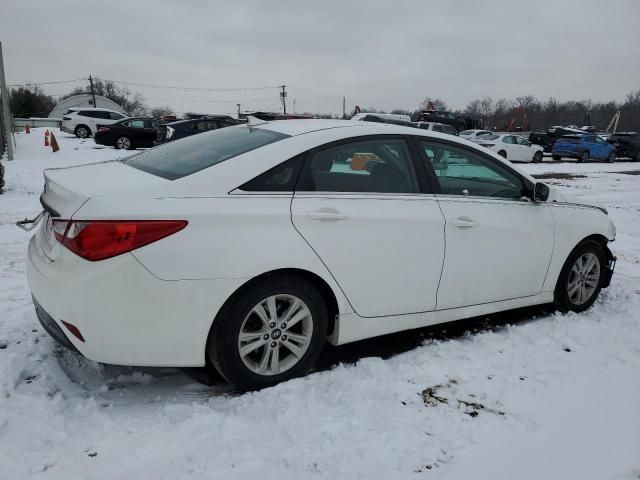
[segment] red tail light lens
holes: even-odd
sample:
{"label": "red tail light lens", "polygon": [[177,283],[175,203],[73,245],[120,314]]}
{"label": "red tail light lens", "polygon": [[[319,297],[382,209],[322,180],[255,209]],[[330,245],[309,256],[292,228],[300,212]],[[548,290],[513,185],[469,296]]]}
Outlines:
{"label": "red tail light lens", "polygon": [[102,126],[98,128],[98,131],[100,131],[104,132],[109,131],[109,128],[104,126]]}
{"label": "red tail light lens", "polygon": [[182,220],[177,220],[107,221],[75,221],[53,220],[53,228],[55,237],[67,248],[84,259],[91,261],[98,261],[114,257],[152,243],[182,230],[189,222]]}

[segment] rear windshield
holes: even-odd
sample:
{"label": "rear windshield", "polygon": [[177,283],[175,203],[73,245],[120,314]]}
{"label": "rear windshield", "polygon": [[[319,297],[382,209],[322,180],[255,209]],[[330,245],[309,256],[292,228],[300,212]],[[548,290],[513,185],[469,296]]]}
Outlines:
{"label": "rear windshield", "polygon": [[246,126],[235,126],[194,135],[168,143],[122,160],[123,163],[138,169],[171,180],[175,180],[207,168],[211,166],[242,154],[288,137],[288,135],[263,129],[253,128]]}

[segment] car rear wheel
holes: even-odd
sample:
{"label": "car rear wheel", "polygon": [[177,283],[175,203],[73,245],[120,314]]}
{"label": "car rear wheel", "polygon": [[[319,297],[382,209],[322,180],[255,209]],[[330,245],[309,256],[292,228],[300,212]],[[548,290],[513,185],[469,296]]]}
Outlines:
{"label": "car rear wheel", "polygon": [[543,154],[541,151],[537,151],[534,155],[533,157],[533,161],[534,163],[538,163],[542,162],[543,158]]}
{"label": "car rear wheel", "polygon": [[582,152],[579,157],[578,160],[579,163],[583,163],[588,161],[590,157],[589,151],[586,150]]}
{"label": "car rear wheel", "polygon": [[226,380],[243,390],[261,389],[301,375],[308,371],[318,358],[326,339],[328,320],[328,311],[322,296],[318,290],[304,279],[288,276],[278,276],[259,281],[244,288],[230,299],[216,317],[208,339],[207,354],[212,365]]}
{"label": "car rear wheel", "polygon": [[557,161],[561,160],[562,157],[558,155],[552,155],[552,159],[555,161]]}
{"label": "car rear wheel", "polygon": [[80,125],[76,127],[75,131],[75,135],[79,138],[83,138],[83,139],[88,137],[92,134],[89,128],[83,125]]}
{"label": "car rear wheel", "polygon": [[507,158],[507,154],[506,151],[502,150],[501,149],[498,153],[498,155],[499,155],[506,159]]}
{"label": "car rear wheel", "polygon": [[611,163],[615,162],[616,156],[614,152],[610,152],[610,153],[607,158],[607,162]]}
{"label": "car rear wheel", "polygon": [[576,247],[565,263],[559,277],[555,292],[555,305],[559,310],[580,312],[589,308],[595,301],[602,287],[605,277],[607,266],[606,254],[602,245],[594,240],[586,240]]}
{"label": "car rear wheel", "polygon": [[640,149],[636,154],[634,158],[635,161],[640,162]]}
{"label": "car rear wheel", "polygon": [[132,145],[130,140],[128,137],[122,136],[123,137],[118,137],[115,143],[115,148],[118,149],[123,149],[127,150],[131,149]]}

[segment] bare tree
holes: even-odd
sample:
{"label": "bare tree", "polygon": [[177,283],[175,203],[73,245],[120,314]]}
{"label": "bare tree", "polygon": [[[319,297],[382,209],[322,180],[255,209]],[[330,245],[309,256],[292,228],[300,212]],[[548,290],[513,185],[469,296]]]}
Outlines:
{"label": "bare tree", "polygon": [[430,109],[443,111],[444,110],[448,110],[446,103],[442,99],[429,97],[427,96],[419,106],[419,110],[426,110]]}

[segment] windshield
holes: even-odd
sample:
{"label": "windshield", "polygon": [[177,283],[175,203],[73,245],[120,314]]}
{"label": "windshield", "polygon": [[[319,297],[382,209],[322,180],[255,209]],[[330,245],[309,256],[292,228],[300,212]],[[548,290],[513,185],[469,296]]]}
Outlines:
{"label": "windshield", "polygon": [[202,170],[229,159],[285,138],[290,136],[281,133],[245,126],[236,126],[210,131],[180,139],[122,160],[127,165],[170,180],[175,180]]}

